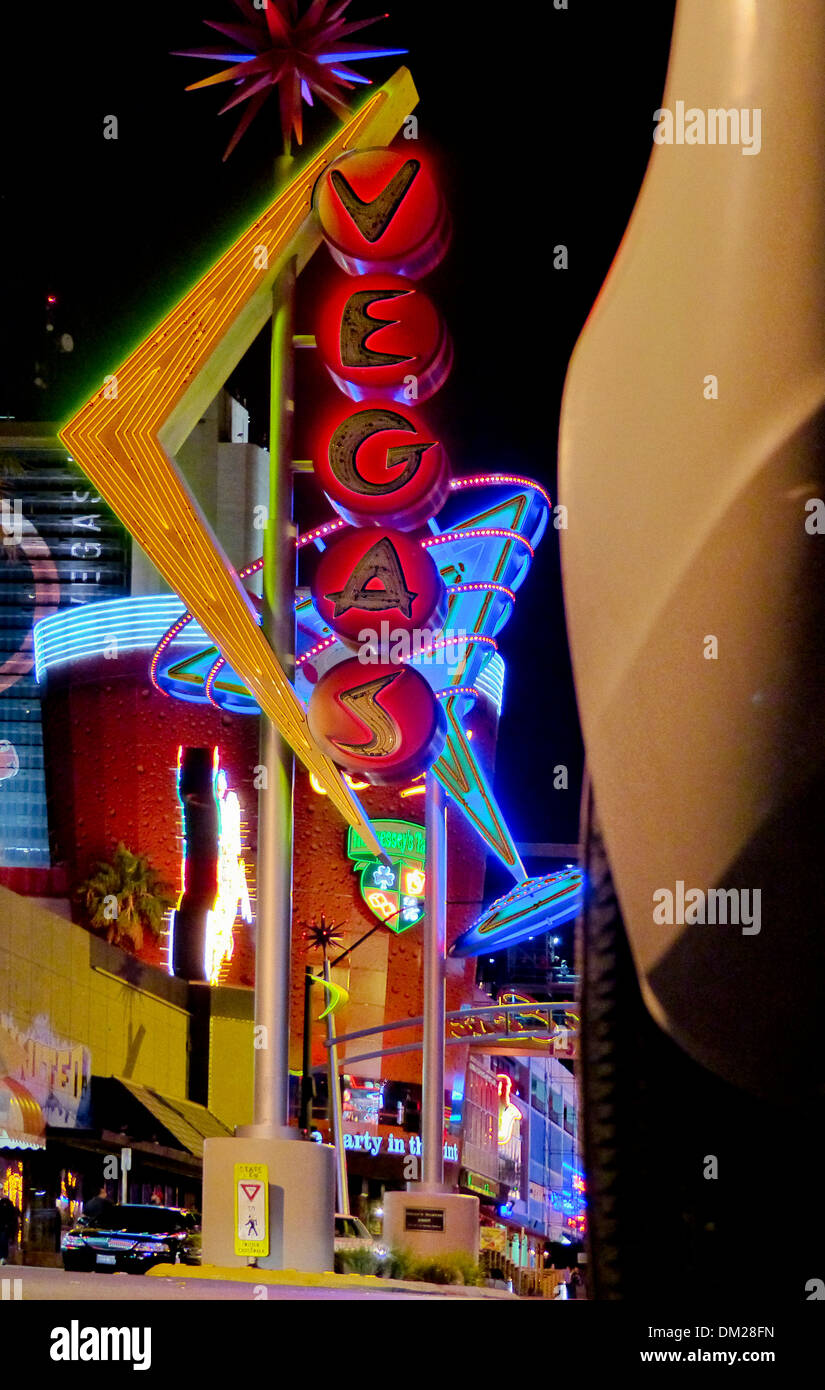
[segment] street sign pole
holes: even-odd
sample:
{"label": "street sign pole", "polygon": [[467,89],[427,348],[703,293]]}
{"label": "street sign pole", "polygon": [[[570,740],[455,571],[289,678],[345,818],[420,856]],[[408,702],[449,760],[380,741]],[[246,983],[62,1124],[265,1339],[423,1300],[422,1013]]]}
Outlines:
{"label": "street sign pole", "polygon": [[385,1192],[383,1237],[389,1245],[399,1244],[425,1256],[463,1249],[474,1259],[478,1258],[479,1228],[479,1198],[448,1190],[444,1182],[444,1092],[447,858],[446,792],[431,770],[426,777],[425,813],[426,849],[425,914],[423,921],[423,1069],[421,1130],[422,1148],[422,1181],[408,1183],[406,1192],[393,1191]]}
{"label": "street sign pole", "polygon": [[311,1107],[313,1092],[313,1083],[311,1065],[311,1027],[312,1023],[311,1004],[311,991],[313,979],[311,967],[305,966],[302,1067],[301,1090],[301,1105],[299,1123],[299,1128],[304,1135],[308,1134],[311,1124]]}
{"label": "street sign pole", "polygon": [[[266,773],[259,794],[257,885],[257,930],[255,984],[255,1026],[261,1033],[256,1041],[254,1085],[254,1124],[242,1132],[257,1137],[298,1138],[298,1130],[289,1127],[288,1079],[291,946],[294,760],[291,750],[271,719],[261,714],[260,762]],[[292,259],[273,289],[271,373],[269,506],[264,541],[262,629],[289,681],[294,679],[294,615],[296,560],[292,522],[292,447],[294,408],[294,309],[296,268]]]}
{"label": "street sign pole", "polygon": [[121,1185],[121,1204],[126,1204],[128,1201],[128,1174],[131,1169],[132,1161],[132,1152],[131,1148],[123,1148],[120,1155]]}
{"label": "street sign pole", "polygon": [[447,845],[446,838],[446,794],[437,777],[430,771],[426,774],[425,813],[426,851],[425,913],[423,924],[423,1064],[422,1087],[422,1184],[440,1190],[444,1181],[443,1138],[444,1122],[445,974],[446,942]]}
{"label": "street sign pole", "polygon": [[[337,1212],[346,1215],[350,1215],[346,1159],[343,1130],[343,1113],[337,1049],[335,1044],[336,1034],[334,1012],[331,1008],[327,1015],[329,1083],[329,1110],[332,1122],[336,1164]],[[324,979],[328,984],[331,978],[330,964],[325,951],[323,967]]]}

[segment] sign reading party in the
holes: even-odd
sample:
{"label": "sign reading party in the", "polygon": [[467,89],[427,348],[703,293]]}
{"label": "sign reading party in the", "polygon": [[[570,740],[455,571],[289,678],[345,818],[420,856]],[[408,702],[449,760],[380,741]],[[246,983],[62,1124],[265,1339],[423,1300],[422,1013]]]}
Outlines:
{"label": "sign reading party in the", "polygon": [[[346,274],[335,284],[321,312],[317,336],[321,358],[349,405],[320,414],[314,470],[331,504],[353,529],[328,545],[312,584],[313,603],[325,624],[359,655],[336,664],[318,680],[309,702],[308,721],[314,739],[339,765],[373,783],[398,783],[427,769],[441,752],[447,734],[443,713],[430,684],[382,639],[385,634],[425,637],[425,650],[432,651],[447,613],[446,588],[432,559],[411,534],[436,515],[450,494],[450,470],[444,443],[418,406],[444,383],[452,361],[451,341],[437,308],[415,282],[442,259],[449,237],[449,219],[443,199],[424,160],[388,148],[347,152],[327,167],[314,187],[313,208],[332,256]],[[396,896],[417,897],[394,884]]]}

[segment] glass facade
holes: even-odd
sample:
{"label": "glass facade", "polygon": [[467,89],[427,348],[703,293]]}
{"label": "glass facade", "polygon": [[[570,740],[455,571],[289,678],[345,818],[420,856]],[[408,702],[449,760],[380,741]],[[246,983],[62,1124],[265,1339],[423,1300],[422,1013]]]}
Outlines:
{"label": "glass facade", "polygon": [[128,549],[126,532],[56,440],[19,438],[22,427],[11,425],[0,434],[0,866],[42,868],[50,865],[39,685],[35,677],[31,629],[34,622],[60,609],[123,596],[128,592]]}

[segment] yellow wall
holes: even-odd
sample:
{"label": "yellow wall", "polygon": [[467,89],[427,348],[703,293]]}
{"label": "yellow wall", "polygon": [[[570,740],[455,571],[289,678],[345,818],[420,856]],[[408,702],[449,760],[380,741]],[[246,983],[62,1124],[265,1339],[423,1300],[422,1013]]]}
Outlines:
{"label": "yellow wall", "polygon": [[210,1057],[208,1109],[228,1127],[252,1123],[254,1097],[253,1020],[214,1015],[210,1020]]}
{"label": "yellow wall", "polygon": [[10,1014],[17,1029],[25,1033],[37,1017],[45,1015],[52,1030],[59,1038],[85,1045],[91,1051],[91,1070],[97,1076],[122,1075],[171,1097],[186,1098],[187,1081],[187,1048],[189,1015],[173,1005],[135,989],[90,967],[90,934],[29,900],[0,887],[0,1014]]}

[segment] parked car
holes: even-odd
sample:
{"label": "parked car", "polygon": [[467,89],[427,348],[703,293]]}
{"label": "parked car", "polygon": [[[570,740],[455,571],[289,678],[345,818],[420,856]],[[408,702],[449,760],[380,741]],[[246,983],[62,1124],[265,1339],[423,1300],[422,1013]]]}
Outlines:
{"label": "parked car", "polygon": [[334,1249],[337,1256],[348,1251],[362,1250],[372,1252],[381,1265],[389,1259],[389,1249],[371,1235],[365,1224],[359,1218],[349,1215],[335,1214],[335,1228]]}
{"label": "parked car", "polygon": [[61,1245],[64,1269],[86,1271],[143,1273],[153,1265],[163,1263],[200,1264],[200,1231],[195,1216],[185,1209],[144,1204],[124,1204],[115,1208],[104,1228],[83,1217],[62,1237]]}

